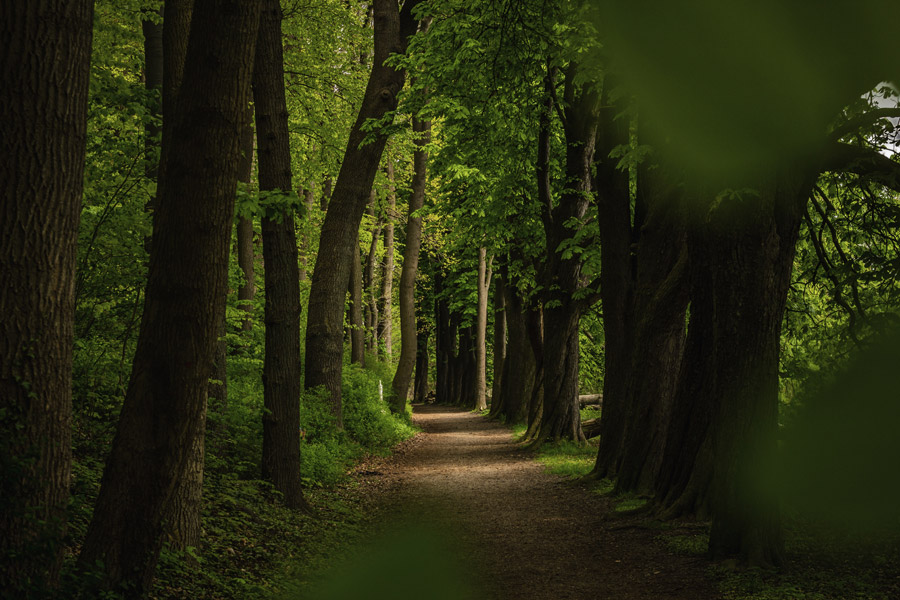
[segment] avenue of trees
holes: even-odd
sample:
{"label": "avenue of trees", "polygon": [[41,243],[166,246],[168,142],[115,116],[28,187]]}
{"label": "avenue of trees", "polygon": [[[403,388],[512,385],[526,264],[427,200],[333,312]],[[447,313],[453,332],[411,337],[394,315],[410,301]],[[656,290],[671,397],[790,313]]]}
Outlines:
{"label": "avenue of trees", "polygon": [[[887,383],[870,387],[865,400],[835,401],[827,386],[861,351],[890,356],[900,300],[899,71],[891,28],[899,11],[876,2],[824,10],[811,21],[773,0],[730,12],[704,0],[652,11],[641,3],[522,0],[323,0],[38,0],[3,4],[0,64],[0,447],[0,575],[4,589],[39,598],[76,579],[83,594],[112,591],[139,598],[151,592],[161,552],[203,550],[203,503],[209,504],[209,479],[232,471],[273,491],[281,505],[300,513],[314,512],[303,490],[331,483],[360,453],[390,446],[409,434],[409,403],[437,400],[524,427],[530,449],[565,440],[598,448],[591,478],[612,480],[616,492],[648,498],[645,510],[657,518],[710,520],[709,555],[767,567],[784,563],[782,507],[825,491],[813,476],[799,493],[772,482],[812,471],[818,434],[844,435],[833,423],[860,409],[839,449],[871,436],[873,452],[857,456],[885,479],[898,446],[881,422],[896,412]],[[874,486],[875,517],[896,521],[897,510]],[[602,405],[600,419],[581,423],[583,404]],[[783,26],[761,37],[758,25],[778,21]]]}

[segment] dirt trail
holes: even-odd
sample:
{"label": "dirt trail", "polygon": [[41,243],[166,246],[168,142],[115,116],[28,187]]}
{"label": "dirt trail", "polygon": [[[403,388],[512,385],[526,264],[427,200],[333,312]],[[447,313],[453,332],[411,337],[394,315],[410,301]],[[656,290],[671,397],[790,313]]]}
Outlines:
{"label": "dirt trail", "polygon": [[[695,558],[670,555],[654,537],[658,533],[639,525],[640,521],[614,513],[608,500],[547,472],[514,442],[508,429],[473,413],[444,406],[416,406],[414,420],[424,432],[388,461],[363,467],[359,474],[381,512],[380,523],[395,523],[388,516],[405,515],[407,519],[420,519],[436,530],[455,533],[465,577],[480,590],[480,597],[495,599],[523,599],[700,600],[719,597],[711,583],[704,578],[705,562]],[[415,556],[409,559],[410,568],[415,568]]]}

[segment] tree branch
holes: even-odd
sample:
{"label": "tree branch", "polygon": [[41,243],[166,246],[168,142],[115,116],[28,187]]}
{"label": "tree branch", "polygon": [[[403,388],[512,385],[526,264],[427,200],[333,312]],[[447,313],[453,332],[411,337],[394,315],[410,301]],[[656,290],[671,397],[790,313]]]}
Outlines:
{"label": "tree branch", "polygon": [[900,117],[900,107],[882,108],[871,110],[850,120],[835,128],[830,135],[830,140],[837,142],[842,138],[882,118]]}
{"label": "tree branch", "polygon": [[838,142],[834,142],[826,150],[822,166],[822,171],[830,171],[854,173],[869,180],[896,191],[900,192],[900,164],[873,149],[855,146]]}

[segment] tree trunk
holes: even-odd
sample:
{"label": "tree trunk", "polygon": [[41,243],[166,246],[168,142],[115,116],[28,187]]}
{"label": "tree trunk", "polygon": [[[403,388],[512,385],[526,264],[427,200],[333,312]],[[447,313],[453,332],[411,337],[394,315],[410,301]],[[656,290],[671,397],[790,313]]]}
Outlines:
{"label": "tree trunk", "polygon": [[363,289],[362,272],[360,251],[357,237],[357,241],[354,258],[351,262],[351,270],[349,292],[349,321],[351,345],[351,363],[365,367],[365,324],[363,314]]}
{"label": "tree trunk", "polygon": [[319,248],[310,291],[306,340],[306,387],[310,389],[323,385],[327,389],[331,408],[338,425],[342,428],[341,373],[343,355],[342,328],[343,299],[348,286],[356,236],[387,138],[385,134],[378,134],[372,142],[362,146],[366,133],[362,127],[370,119],[379,119],[397,107],[397,96],[404,85],[405,73],[384,63],[391,54],[405,53],[408,37],[414,33],[416,24],[410,13],[419,0],[407,0],[400,11],[396,0],[374,0],[374,58],[373,65],[357,119],[351,130],[340,171],[322,227]]}
{"label": "tree trunk", "polygon": [[0,357],[0,501],[0,579],[9,597],[50,596],[57,582],[63,552],[71,467],[72,362],[75,266],[84,166],[93,2],[83,0],[66,2],[40,0],[24,3],[6,2],[0,8],[4,39],[0,60],[0,211]]}
{"label": "tree trunk", "polygon": [[487,410],[486,395],[486,344],[487,312],[490,271],[486,258],[486,249],[482,246],[479,250],[477,291],[478,298],[475,349],[476,353],[475,409],[480,411]]}
{"label": "tree trunk", "polygon": [[429,388],[429,357],[428,346],[429,334],[428,321],[420,316],[417,320],[417,351],[415,371],[414,392],[414,403],[425,403]]}
{"label": "tree trunk", "polygon": [[436,387],[435,394],[437,403],[448,403],[449,391],[450,349],[451,342],[449,316],[449,309],[447,301],[443,296],[443,279],[442,268],[439,263],[435,269],[434,285],[435,289],[435,355]]}
{"label": "tree trunk", "polygon": [[632,301],[634,263],[631,250],[632,244],[638,242],[632,231],[638,231],[641,223],[636,223],[632,230],[632,215],[628,173],[617,168],[618,160],[608,155],[616,148],[629,142],[628,120],[617,120],[615,116],[623,111],[624,107],[609,100],[608,92],[599,114],[596,162],[596,183],[599,239],[603,250],[601,254],[600,293],[603,308],[604,344],[604,380],[603,387],[604,405],[600,423],[601,432],[597,458],[592,475],[601,478],[617,475],[623,449],[627,409],[627,395],[631,341]]}
{"label": "tree trunk", "polygon": [[[256,294],[253,241],[254,231],[252,218],[239,218],[237,224],[237,246],[238,262],[244,277],[244,282],[238,290],[238,305],[246,315],[242,321],[241,331],[250,331],[252,327],[252,302]],[[245,117],[241,140],[241,161],[239,169],[239,180],[249,184],[252,176],[252,160],[254,144],[253,115],[253,108],[248,107],[245,112]]]}
{"label": "tree trunk", "polygon": [[[308,260],[311,253],[311,248],[308,229],[304,227],[302,233],[300,242],[302,250],[299,254],[299,277],[300,281],[306,281],[308,278]],[[314,186],[311,184],[307,188],[303,190],[303,200],[307,215],[311,214],[314,206],[315,198]]]}
{"label": "tree trunk", "polygon": [[[298,250],[292,210],[283,210],[280,220],[262,218],[263,251],[265,264],[265,315],[266,337],[263,375],[265,412],[263,418],[262,474],[281,492],[286,506],[297,509],[308,509],[300,484],[300,428],[299,405],[302,388],[300,356],[300,312]],[[258,176],[261,191],[278,190],[287,193],[292,187],[288,119],[284,85],[281,23],[282,13],[278,0],[263,0],[253,75],[253,90],[258,136]]]}
{"label": "tree trunk", "polygon": [[493,374],[490,415],[493,419],[499,416],[502,407],[503,387],[503,379],[505,371],[505,363],[507,351],[506,326],[506,314],[504,302],[506,273],[507,269],[504,264],[501,269],[501,274],[496,278],[494,290],[494,319],[493,342]]}
{"label": "tree trunk", "polygon": [[684,226],[682,222],[682,177],[668,172],[659,164],[651,169],[639,169],[638,194],[648,198],[638,205],[646,206],[647,214],[641,228],[636,259],[637,269],[634,282],[633,313],[629,353],[630,365],[626,399],[628,412],[616,486],[617,492],[652,493],[659,472],[677,379],[684,349],[686,311],[689,297],[688,278],[688,261]]}
{"label": "tree trunk", "polygon": [[377,332],[379,343],[379,353],[389,362],[392,354],[392,335],[393,313],[392,303],[393,295],[394,263],[394,222],[396,218],[396,194],[394,186],[394,170],[392,162],[388,161],[386,169],[391,186],[388,197],[389,201],[384,228],[384,256],[382,285]]}
{"label": "tree trunk", "polygon": [[415,365],[417,344],[416,335],[415,286],[422,235],[422,217],[416,214],[423,207],[427,174],[427,154],[424,149],[430,138],[430,122],[423,122],[413,118],[413,130],[421,136],[415,140],[416,148],[414,155],[414,170],[406,231],[405,244],[399,290],[401,336],[401,350],[397,368],[392,384],[395,412],[402,413],[406,411],[406,404],[412,372]]}
{"label": "tree trunk", "polygon": [[[534,441],[537,446],[548,439],[568,439],[583,441],[577,396],[578,374],[578,333],[583,301],[574,299],[583,288],[581,256],[576,254],[566,257],[560,245],[578,234],[592,197],[591,174],[598,124],[599,97],[593,92],[583,90],[568,102],[564,126],[566,141],[566,188],[555,207],[551,207],[548,166],[549,136],[549,113],[542,116],[540,132],[538,182],[543,204],[543,216],[548,256],[543,268],[544,314],[543,409],[540,428]],[[571,87],[577,68],[567,69],[567,88]],[[547,86],[554,86],[551,72],[547,78]],[[552,104],[548,98],[546,111],[551,110]]]}
{"label": "tree trunk", "polygon": [[111,590],[128,584],[130,595],[142,595],[150,585],[177,482],[186,475],[192,443],[203,429],[207,390],[227,285],[227,259],[240,155],[239,130],[233,124],[241,122],[248,93],[259,12],[258,2],[197,0],[183,78],[190,83],[179,96],[173,127],[165,183],[156,214],[144,312],[131,378],[93,516],[79,561],[88,570],[102,562],[101,586]]}
{"label": "tree trunk", "polygon": [[[378,243],[384,224],[383,218],[380,214],[373,224],[372,237],[367,257],[364,273],[364,285],[366,300],[366,349],[375,355],[378,351],[378,332],[379,314],[378,299],[376,295],[376,263]],[[376,196],[373,189],[370,199],[370,213],[374,218]]]}
{"label": "tree trunk", "polygon": [[151,119],[147,120],[145,127],[145,176],[156,182],[158,175],[162,109],[161,103],[163,80],[163,41],[162,6],[155,10],[143,9],[142,13],[146,18],[142,19],[142,31],[144,38],[144,83],[147,90],[156,94],[152,99],[149,108]]}
{"label": "tree trunk", "polygon": [[544,370],[545,366],[544,345],[544,328],[543,311],[539,305],[524,306],[525,332],[535,360],[535,368],[533,382],[529,391],[524,397],[524,401],[527,429],[524,440],[532,440],[536,438],[540,427],[544,408]]}
{"label": "tree trunk", "polygon": [[493,399],[498,405],[498,411],[508,425],[526,422],[528,402],[531,396],[537,367],[533,350],[528,338],[522,301],[515,285],[507,285],[505,289],[505,319],[508,329],[509,341],[503,366],[501,395]]}

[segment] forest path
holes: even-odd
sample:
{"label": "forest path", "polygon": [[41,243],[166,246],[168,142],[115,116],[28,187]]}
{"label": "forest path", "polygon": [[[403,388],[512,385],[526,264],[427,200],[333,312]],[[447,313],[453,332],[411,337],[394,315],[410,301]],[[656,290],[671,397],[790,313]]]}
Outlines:
{"label": "forest path", "polygon": [[[609,500],[544,470],[513,438],[508,428],[463,409],[434,405],[416,405],[413,420],[424,431],[387,461],[363,466],[357,474],[373,499],[380,529],[396,530],[398,522],[426,528],[450,540],[454,575],[478,591],[473,598],[508,599],[700,600],[720,597],[704,574],[706,563],[699,558],[671,555],[654,538],[659,532],[640,526],[640,520],[615,513]],[[429,579],[428,548],[407,552],[402,571],[408,574],[421,569]]]}

